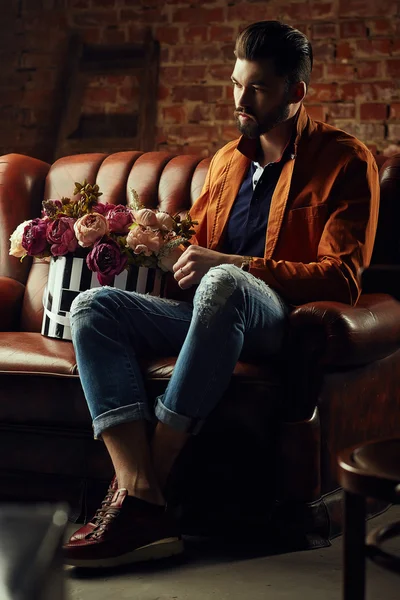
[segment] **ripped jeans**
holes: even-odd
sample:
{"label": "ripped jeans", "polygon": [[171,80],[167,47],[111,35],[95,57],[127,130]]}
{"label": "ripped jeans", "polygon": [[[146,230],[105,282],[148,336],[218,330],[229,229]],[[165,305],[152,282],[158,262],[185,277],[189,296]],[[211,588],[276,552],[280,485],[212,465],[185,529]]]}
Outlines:
{"label": "ripped jeans", "polygon": [[[259,361],[278,353],[281,349],[287,325],[288,309],[277,293],[259,279],[233,265],[222,265],[213,268],[203,277],[198,287],[192,304],[158,298],[108,287],[92,289],[82,293],[75,299],[71,308],[72,337],[81,381],[92,419],[95,438],[99,438],[104,430],[121,423],[142,419],[157,419],[180,431],[196,434],[227,388],[238,358]],[[157,398],[155,406],[147,397],[138,359],[174,356],[178,357],[173,373],[164,395]]]}

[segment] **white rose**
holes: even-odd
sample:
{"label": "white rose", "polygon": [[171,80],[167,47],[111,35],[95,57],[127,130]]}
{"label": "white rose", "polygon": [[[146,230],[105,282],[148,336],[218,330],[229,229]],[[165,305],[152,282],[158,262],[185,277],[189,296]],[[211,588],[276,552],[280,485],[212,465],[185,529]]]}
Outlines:
{"label": "white rose", "polygon": [[8,254],[18,258],[24,257],[28,253],[22,246],[22,239],[25,227],[30,224],[32,220],[27,220],[20,224],[15,230],[12,234],[10,238],[11,246]]}

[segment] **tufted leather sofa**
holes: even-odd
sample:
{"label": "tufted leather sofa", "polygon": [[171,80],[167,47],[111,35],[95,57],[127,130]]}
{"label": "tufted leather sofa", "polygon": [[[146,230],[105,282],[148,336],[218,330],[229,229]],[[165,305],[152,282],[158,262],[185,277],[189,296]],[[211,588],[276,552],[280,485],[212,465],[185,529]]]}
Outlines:
{"label": "tufted leather sofa", "polygon": [[[400,434],[400,303],[388,294],[363,294],[356,308],[335,302],[314,302],[295,309],[291,315],[290,333],[286,348],[280,359],[268,364],[237,364],[229,389],[199,436],[193,439],[179,461],[172,486],[184,529],[189,532],[227,531],[234,525],[247,531],[264,526],[284,539],[308,546],[324,544],[341,529],[341,504],[336,475],[336,453],[343,448],[369,439]],[[106,202],[125,203],[129,187],[135,188],[144,204],[174,213],[188,209],[201,190],[210,160],[189,156],[173,156],[167,153],[130,151],[111,154],[87,154],[61,158],[51,166],[33,158],[15,154],[0,157],[0,446],[1,500],[68,500],[72,519],[86,519],[101,498],[112,474],[111,464],[102,443],[92,439],[91,423],[79,380],[72,343],[41,337],[42,296],[49,266],[43,261],[19,260],[8,255],[9,235],[21,221],[40,215],[42,199],[71,195],[75,181],[98,182]],[[400,156],[385,161],[379,157],[382,205],[373,262],[398,265],[400,245],[394,224],[399,222]],[[143,363],[149,396],[155,396],[164,390],[174,365],[174,356]]]}

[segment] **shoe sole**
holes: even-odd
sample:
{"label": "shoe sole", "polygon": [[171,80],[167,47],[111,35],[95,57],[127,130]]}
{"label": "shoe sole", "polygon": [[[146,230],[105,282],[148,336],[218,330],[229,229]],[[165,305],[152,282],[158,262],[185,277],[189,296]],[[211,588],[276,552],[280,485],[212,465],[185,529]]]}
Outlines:
{"label": "shoe sole", "polygon": [[131,552],[121,555],[113,557],[94,559],[71,559],[67,558],[64,560],[65,564],[76,567],[95,568],[99,568],[114,567],[139,562],[154,560],[171,557],[182,553],[184,549],[183,541],[178,538],[166,538],[151,544],[138,548]]}

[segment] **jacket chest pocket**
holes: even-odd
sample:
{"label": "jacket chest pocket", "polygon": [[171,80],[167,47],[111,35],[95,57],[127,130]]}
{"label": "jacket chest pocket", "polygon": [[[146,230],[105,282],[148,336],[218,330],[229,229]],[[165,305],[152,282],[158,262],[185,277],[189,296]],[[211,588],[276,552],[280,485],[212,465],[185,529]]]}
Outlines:
{"label": "jacket chest pocket", "polygon": [[328,216],[328,210],[326,205],[310,206],[289,210],[286,215],[283,222],[276,253],[279,254],[279,259],[301,262],[312,262],[317,260],[318,256],[318,248],[320,241]]}

